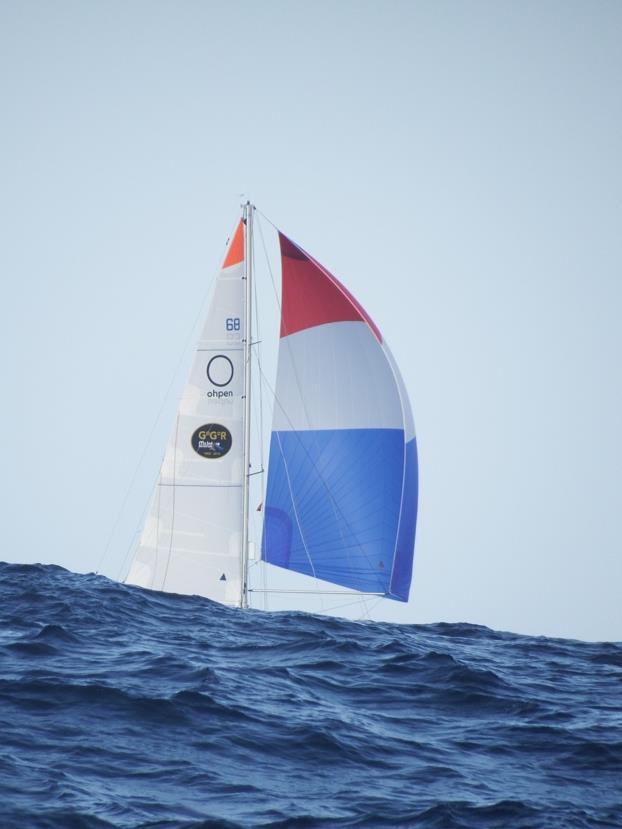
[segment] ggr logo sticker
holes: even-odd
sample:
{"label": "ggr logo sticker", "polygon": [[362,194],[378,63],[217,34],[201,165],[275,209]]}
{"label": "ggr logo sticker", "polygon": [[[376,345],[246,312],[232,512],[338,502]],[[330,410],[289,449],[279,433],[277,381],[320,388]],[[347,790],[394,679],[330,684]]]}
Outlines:
{"label": "ggr logo sticker", "polygon": [[232,436],[230,431],[223,425],[215,423],[210,423],[200,427],[192,434],[191,443],[195,452],[203,457],[213,459],[222,457],[228,453],[232,445]]}

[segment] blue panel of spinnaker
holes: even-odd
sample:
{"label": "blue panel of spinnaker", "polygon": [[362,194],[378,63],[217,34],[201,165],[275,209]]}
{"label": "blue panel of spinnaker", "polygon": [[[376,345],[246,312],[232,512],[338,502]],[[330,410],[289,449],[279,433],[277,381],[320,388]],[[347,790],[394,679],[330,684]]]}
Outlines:
{"label": "blue panel of spinnaker", "polygon": [[402,497],[402,508],[399,523],[393,571],[390,588],[391,597],[407,602],[412,576],[417,512],[418,490],[418,464],[416,439],[414,438],[405,445],[405,456],[404,479]]}
{"label": "blue panel of spinnaker", "polygon": [[281,431],[272,433],[262,549],[262,559],[269,563],[355,590],[385,594],[390,598],[407,601],[411,575],[416,511],[416,452],[414,440],[405,445],[403,429],[338,429],[332,430]]}

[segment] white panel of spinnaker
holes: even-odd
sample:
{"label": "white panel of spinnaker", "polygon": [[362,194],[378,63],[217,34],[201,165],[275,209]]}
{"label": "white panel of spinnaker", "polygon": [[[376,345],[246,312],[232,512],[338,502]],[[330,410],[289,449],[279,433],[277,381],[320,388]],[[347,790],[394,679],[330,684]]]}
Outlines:
{"label": "white panel of spinnaker", "polygon": [[397,380],[383,348],[369,326],[364,321],[342,321],[307,328],[282,338],[280,344],[273,429],[277,431],[348,428],[404,428],[403,412]]}
{"label": "white panel of spinnaker", "polygon": [[382,348],[393,374],[401,402],[405,437],[406,444],[415,437],[415,427],[411,404],[400,370],[390,350],[388,344],[384,341]]}

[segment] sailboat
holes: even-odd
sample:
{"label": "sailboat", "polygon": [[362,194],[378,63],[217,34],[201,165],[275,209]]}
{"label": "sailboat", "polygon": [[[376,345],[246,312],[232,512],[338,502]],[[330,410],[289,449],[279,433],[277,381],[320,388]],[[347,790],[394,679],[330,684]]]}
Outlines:
{"label": "sailboat", "polygon": [[[407,602],[411,585],[417,509],[418,477],[417,447],[411,407],[399,369],[376,324],[345,286],[300,246],[277,229],[281,261],[280,334],[270,437],[259,558],[249,536],[251,468],[251,379],[257,342],[253,329],[254,227],[256,207],[246,202],[219,271],[140,538],[125,583],[168,592],[199,595],[233,607],[256,606],[256,595],[270,593],[265,572],[298,574],[309,587],[277,587],[274,593],[334,593]],[[249,564],[263,567],[263,587],[250,583]]]}

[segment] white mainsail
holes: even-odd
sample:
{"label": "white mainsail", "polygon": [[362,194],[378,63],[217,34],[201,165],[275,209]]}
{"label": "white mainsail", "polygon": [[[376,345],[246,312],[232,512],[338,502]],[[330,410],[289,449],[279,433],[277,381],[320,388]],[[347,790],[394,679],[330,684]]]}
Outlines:
{"label": "white mainsail", "polygon": [[242,572],[244,466],[244,395],[245,391],[244,362],[246,330],[245,226],[242,220],[237,228],[215,285],[205,324],[196,351],[189,379],[184,389],[144,527],[126,582],[151,589],[204,596],[224,604],[241,605]]}

